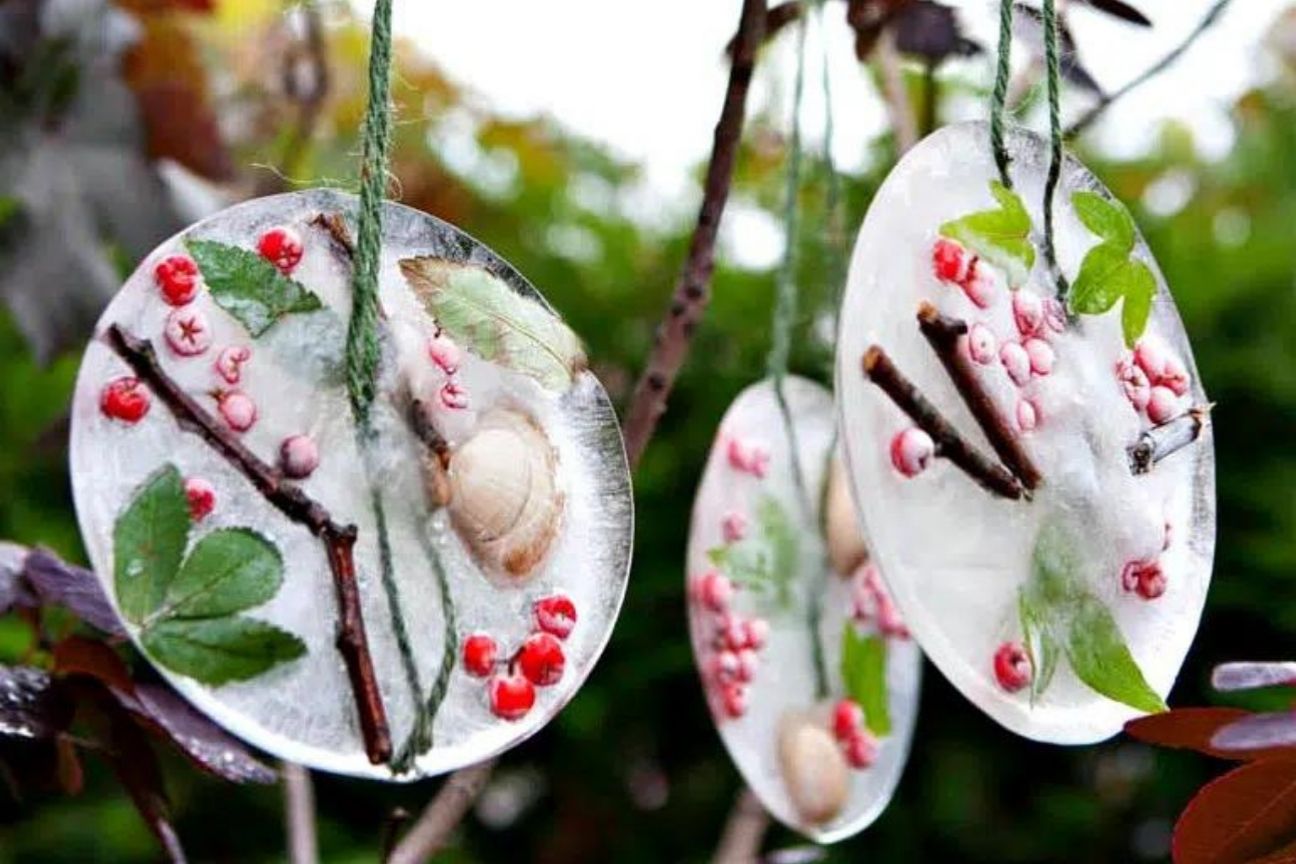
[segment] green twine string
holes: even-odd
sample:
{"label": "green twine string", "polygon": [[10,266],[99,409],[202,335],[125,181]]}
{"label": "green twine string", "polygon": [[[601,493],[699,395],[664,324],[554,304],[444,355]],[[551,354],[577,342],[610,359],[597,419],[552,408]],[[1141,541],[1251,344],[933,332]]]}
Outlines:
{"label": "green twine string", "polygon": [[992,150],[1001,181],[1004,186],[1011,189],[1013,185],[1009,170],[1009,160],[1004,139],[1004,118],[1011,68],[1011,49],[1013,14],[1013,0],[1001,0],[1000,7],[996,74],[992,98],[990,120],[990,130]]}
{"label": "green twine string", "polygon": [[392,42],[391,21],[393,0],[376,0],[371,28],[371,50],[368,76],[370,89],[363,130],[360,200],[352,288],[352,312],[347,334],[346,361],[348,394],[354,416],[363,434],[370,433],[370,411],[375,395],[380,352],[377,328],[379,311],[378,294],[378,276],[381,249],[382,215],[392,134],[392,112],[390,101]]}
{"label": "green twine string", "polygon": [[1055,192],[1060,176],[1063,157],[1063,135],[1060,118],[1060,62],[1059,58],[1057,14],[1054,0],[1043,0],[1044,38],[1050,142],[1050,156],[1043,198],[1045,259],[1049,270],[1056,277],[1059,298],[1065,297],[1067,288],[1066,281],[1057,269],[1054,239],[1054,202]]}

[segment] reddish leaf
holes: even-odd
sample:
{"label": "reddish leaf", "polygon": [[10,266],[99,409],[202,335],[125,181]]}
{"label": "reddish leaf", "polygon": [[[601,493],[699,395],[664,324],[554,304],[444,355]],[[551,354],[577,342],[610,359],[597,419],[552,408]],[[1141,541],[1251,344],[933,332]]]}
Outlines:
{"label": "reddish leaf", "polygon": [[1259,858],[1254,858],[1246,864],[1296,864],[1296,840],[1273,852]]}
{"label": "reddish leaf", "polygon": [[75,743],[69,736],[60,734],[56,739],[55,744],[57,763],[57,776],[60,787],[65,794],[76,795],[81,792],[84,784],[84,779],[82,767]]}
{"label": "reddish leaf", "polygon": [[160,767],[145,735],[128,712],[109,698],[100,701],[108,719],[108,748],[105,752],[109,762],[119,780],[130,796],[136,808],[160,844],[171,864],[184,864],[186,858],[178,836],[171,822],[170,807],[163,783]]}
{"label": "reddish leaf", "polygon": [[107,644],[83,636],[72,636],[59,641],[53,648],[54,670],[61,675],[81,675],[93,678],[105,684],[116,695],[121,694],[134,698],[134,685],[127,667],[118,654]]}
{"label": "reddish leaf", "polygon": [[1254,762],[1238,768],[1207,784],[1190,802],[1174,828],[1173,857],[1176,864],[1242,864],[1277,852],[1296,839],[1296,758],[1276,758]]}
{"label": "reddish leaf", "polygon": [[1234,662],[1217,665],[1212,673],[1212,686],[1219,691],[1233,691],[1263,688],[1273,686],[1285,686],[1296,685],[1296,662]]}
{"label": "reddish leaf", "polygon": [[24,577],[33,594],[41,603],[64,606],[88,624],[110,635],[123,638],[127,635],[116,613],[109,602],[97,577],[89,570],[67,564],[46,550],[34,549],[27,555],[23,570]]}

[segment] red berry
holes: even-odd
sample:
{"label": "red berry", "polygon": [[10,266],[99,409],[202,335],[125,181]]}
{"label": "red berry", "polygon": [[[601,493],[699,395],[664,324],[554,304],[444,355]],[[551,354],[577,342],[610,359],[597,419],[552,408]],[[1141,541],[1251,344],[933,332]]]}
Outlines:
{"label": "red berry", "polygon": [[1116,375],[1125,396],[1137,412],[1141,412],[1146,409],[1151,396],[1151,384],[1145,372],[1134,360],[1132,355],[1128,355],[1117,362]]}
{"label": "red berry", "polygon": [[935,452],[935,444],[928,433],[916,427],[910,427],[894,436],[890,446],[890,455],[891,461],[896,470],[906,477],[913,477],[923,472],[928,466]]}
{"label": "red berry", "polygon": [[723,650],[711,654],[706,664],[706,670],[711,679],[718,683],[723,683],[736,680],[740,671],[740,662],[737,654],[731,651]]}
{"label": "red berry", "polygon": [[283,472],[288,478],[303,479],[311,475],[319,465],[320,456],[317,444],[310,436],[298,434],[288,437],[280,445],[280,465]]}
{"label": "red berry", "polygon": [[850,767],[861,770],[871,767],[877,758],[878,748],[877,740],[865,730],[860,727],[852,736],[845,740],[843,750]]}
{"label": "red berry", "polygon": [[1143,339],[1136,345],[1134,357],[1136,362],[1144,371],[1153,384],[1159,383],[1165,373],[1167,361],[1171,356],[1169,351],[1162,341],[1154,337],[1148,337]]}
{"label": "red berry", "polygon": [[216,503],[215,489],[211,483],[205,479],[193,477],[185,480],[184,489],[191,518],[195,522],[203,520],[214,510]]}
{"label": "red berry", "polygon": [[742,682],[749,683],[753,680],[759,667],[759,659],[755,651],[748,649],[743,649],[737,652],[738,667],[737,672],[737,679]]}
{"label": "red berry", "polygon": [[428,353],[431,360],[447,375],[453,375],[457,372],[461,357],[459,348],[451,339],[442,333],[437,333],[428,343]]}
{"label": "red berry", "polygon": [[464,667],[468,673],[477,677],[486,677],[493,671],[497,657],[498,650],[496,641],[490,635],[483,633],[474,633],[466,638],[463,645],[462,656]]}
{"label": "red berry", "polygon": [[245,432],[256,422],[258,414],[256,406],[250,397],[240,390],[229,390],[217,395],[219,410],[228,427],[237,432]]}
{"label": "red berry", "polygon": [[566,639],[573,629],[577,621],[577,612],[574,602],[567,596],[560,593],[537,599],[533,606],[533,616],[537,627],[542,631],[553,635],[561,639]]}
{"label": "red berry", "polygon": [[169,314],[164,325],[164,338],[169,348],[176,354],[183,357],[197,356],[205,352],[211,346],[212,334],[205,315],[194,309],[176,309]]}
{"label": "red berry", "polygon": [[1187,372],[1183,365],[1177,358],[1171,356],[1166,359],[1163,376],[1158,383],[1170,389],[1178,396],[1183,396],[1187,394],[1189,387],[1189,380]]}
{"label": "red berry", "polygon": [[1027,399],[1020,399],[1017,405],[1016,412],[1017,424],[1020,431],[1025,433],[1032,431],[1038,426],[1038,411],[1034,403]]}
{"label": "red berry", "polygon": [[1004,642],[995,652],[993,664],[995,677],[1000,687],[1009,692],[1017,692],[1030,683],[1033,676],[1030,660],[1022,646],[1015,642]]}
{"label": "red berry", "polygon": [[730,440],[727,450],[727,456],[731,467],[738,471],[750,474],[759,479],[764,479],[768,470],[770,458],[769,449],[759,442],[735,437]]}
{"label": "red berry", "polygon": [[722,612],[727,608],[733,593],[733,586],[729,579],[717,571],[712,570],[706,573],[700,578],[698,588],[698,598],[704,606],[716,612]]}
{"label": "red berry", "polygon": [[865,716],[862,708],[854,699],[844,698],[835,703],[833,714],[833,732],[837,739],[844,742],[856,735],[861,729],[865,721]]}
{"label": "red berry", "polygon": [[1026,349],[1022,344],[1014,342],[1007,342],[1000,348],[1000,359],[1010,379],[1018,386],[1023,386],[1029,381],[1032,367],[1031,359]]}
{"label": "red berry", "polygon": [[1163,595],[1167,587],[1165,574],[1158,560],[1137,560],[1128,562],[1122,570],[1122,587],[1127,591],[1136,593],[1145,600],[1154,600]]}
{"label": "red berry", "polygon": [[1045,312],[1044,305],[1038,295],[1026,288],[1022,288],[1012,294],[1012,308],[1015,324],[1022,338],[1027,338],[1039,335],[1045,324]]}
{"label": "red berry", "polygon": [[992,303],[995,283],[992,273],[988,271],[980,260],[974,258],[971,264],[968,276],[960,284],[965,294],[972,303],[982,309],[988,308]]}
{"label": "red berry", "polygon": [[464,410],[469,406],[468,391],[455,380],[448,380],[440,390],[440,399],[443,406],[451,410]]}
{"label": "red berry", "polygon": [[232,385],[241,382],[242,366],[251,359],[251,349],[245,346],[231,346],[222,350],[219,354],[214,365],[217,372],[226,382]]}
{"label": "red berry", "polygon": [[722,518],[722,534],[726,544],[741,542],[746,536],[749,528],[746,516],[741,511],[731,511]]}
{"label": "red berry", "polygon": [[488,694],[492,713],[504,720],[517,721],[524,717],[535,704],[535,689],[531,682],[520,673],[494,675],[488,683]]}
{"label": "red berry", "polygon": [[721,695],[722,706],[726,716],[732,719],[738,719],[746,713],[747,707],[747,694],[746,687],[736,681],[723,685]]}
{"label": "red berry", "polygon": [[747,645],[747,632],[745,622],[741,617],[734,615],[728,615],[722,623],[719,636],[719,641],[722,646],[735,652],[744,649]]}
{"label": "red berry", "polygon": [[933,248],[932,258],[933,268],[936,277],[942,281],[957,284],[962,282],[968,277],[971,263],[974,259],[960,244],[945,238],[939,238]]}
{"label": "red berry", "polygon": [[106,416],[133,425],[141,420],[149,411],[151,403],[150,393],[136,377],[125,376],[112,380],[102,390],[100,398],[100,410]]}
{"label": "red berry", "polygon": [[199,272],[196,262],[189,256],[182,253],[165,258],[157,264],[154,270],[154,277],[165,302],[173,306],[182,306],[191,302],[197,294],[199,283]]}
{"label": "red berry", "polygon": [[769,635],[769,623],[763,618],[751,618],[746,621],[746,645],[751,649],[758,651],[764,647]]}
{"label": "red berry", "polygon": [[294,230],[284,227],[276,227],[265,232],[258,241],[258,251],[261,256],[269,261],[285,275],[291,273],[302,259],[304,248],[300,237]]}
{"label": "red berry", "polygon": [[561,643],[556,637],[548,633],[536,633],[527,638],[518,653],[517,662],[522,674],[532,683],[538,686],[548,686],[557,683],[562,677],[565,665],[565,658]]}
{"label": "red berry", "polygon": [[982,365],[988,365],[995,357],[997,345],[993,332],[984,324],[976,323],[971,326],[967,336],[967,349],[970,357],[975,362]]}
{"label": "red berry", "polygon": [[1152,388],[1147,406],[1147,414],[1152,423],[1158,425],[1169,422],[1181,413],[1179,397],[1167,387],[1158,385]]}
{"label": "red berry", "polygon": [[1031,338],[1026,340],[1023,346],[1028,358],[1031,372],[1039,376],[1046,376],[1052,372],[1055,362],[1055,353],[1052,347],[1042,339]]}

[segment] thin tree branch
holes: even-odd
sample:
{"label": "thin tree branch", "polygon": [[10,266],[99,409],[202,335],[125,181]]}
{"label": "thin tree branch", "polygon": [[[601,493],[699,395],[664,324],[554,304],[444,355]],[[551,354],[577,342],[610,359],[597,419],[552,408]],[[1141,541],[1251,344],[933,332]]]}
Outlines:
{"label": "thin tree branch", "polygon": [[1138,76],[1113,92],[1106,94],[1087,112],[1067,128],[1064,137],[1072,137],[1081,133],[1091,125],[1116,101],[1156,76],[1175,63],[1209,28],[1213,26],[1228,5],[1231,0],[1217,0],[1199,23],[1182,42]]}
{"label": "thin tree branch", "polygon": [[764,836],[769,824],[769,816],[760,801],[750,788],[744,787],[735,800],[720,840],[712,860],[713,864],[751,864],[758,859]]}
{"label": "thin tree branch", "polygon": [[918,141],[918,132],[912,104],[904,78],[901,58],[895,44],[895,36],[889,27],[881,32],[874,50],[881,73],[885,100],[896,142],[897,156],[905,153]]}
{"label": "thin tree branch", "polygon": [[387,859],[387,864],[422,864],[446,846],[454,829],[483,790],[494,767],[494,759],[455,771],[445,782],[437,794]]}
{"label": "thin tree branch", "polygon": [[289,864],[317,864],[319,859],[315,819],[315,802],[313,786],[309,770],[303,766],[292,762],[282,762],[281,773],[284,790],[284,808]]}
{"label": "thin tree branch", "polygon": [[744,0],[727,89],[720,118],[715,128],[713,148],[707,170],[701,207],[686,260],[665,318],[658,329],[649,362],[637,384],[623,425],[629,463],[636,466],[667,405],[667,396],[686,357],[691,338],[709,299],[709,284],[715,266],[714,255],[720,219],[727,202],[744,121],[746,100],[764,25],[765,0]]}
{"label": "thin tree branch", "polygon": [[1158,462],[1197,441],[1208,422],[1211,406],[1197,406],[1170,421],[1142,432],[1137,441],[1127,449],[1131,473],[1137,475],[1149,473]]}
{"label": "thin tree branch", "polygon": [[286,481],[280,471],[259,458],[164,371],[150,342],[135,337],[115,323],[106,328],[105,341],[165,403],[181,428],[200,436],[253,484],[266,500],[292,521],[302,525],[323,542],[333,576],[339,609],[339,628],[336,644],[345,662],[359,717],[366,753],[372,764],[383,764],[391,758],[392,746],[386,715],[366,637],[354,564],[355,526],[335,523],[328,511],[295,484]]}

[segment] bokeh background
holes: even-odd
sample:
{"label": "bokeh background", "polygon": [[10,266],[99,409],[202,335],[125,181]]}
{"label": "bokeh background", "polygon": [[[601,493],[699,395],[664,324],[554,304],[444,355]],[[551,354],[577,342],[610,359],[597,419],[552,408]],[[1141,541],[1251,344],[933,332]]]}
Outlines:
{"label": "bokeh background", "polygon": [[[319,52],[295,4],[254,0],[0,0],[0,455],[0,536],[81,560],[65,465],[67,407],[81,346],[93,316],[119,280],[160,238],[225,202],[315,183],[354,187],[368,45],[364,11],[322,2]],[[466,228],[525,272],[586,340],[596,370],[622,406],[641,367],[683,258],[725,72],[721,49],[737,19],[738,2],[527,4],[461,2],[460,13],[400,0],[394,197]],[[1296,658],[1296,9],[1248,0],[1232,4],[1211,36],[1076,144],[1077,151],[1133,211],[1173,289],[1215,410],[1220,518],[1215,577],[1200,634],[1170,703],[1215,704],[1208,669],[1221,660]],[[792,72],[789,29],[763,55],[709,309],[661,427],[636,477],[639,529],[630,591],[611,645],[582,692],[545,732],[506,756],[445,861],[697,861],[710,855],[740,782],[714,734],[688,652],[681,571],[687,511],[714,429],[730,399],[763,370],[777,265]],[[1156,750],[1122,738],[1084,749],[1049,747],[1019,739],[987,720],[929,668],[911,761],[890,809],[864,834],[821,853],[826,861],[1101,862],[1166,860],[1174,818],[1197,787],[1223,768],[1202,756]],[[153,861],[160,853],[108,768],[88,759],[85,789],[78,795],[0,789],[0,861]],[[839,3],[827,2],[828,28],[810,40],[810,81],[826,45],[835,79],[833,156],[850,231],[896,156],[873,66],[855,61]],[[170,757],[165,770],[179,831],[195,861],[267,862],[285,859],[279,789],[225,785]],[[829,174],[819,155],[825,100],[809,101],[797,279],[804,299],[793,352],[793,370],[827,380],[834,249],[824,210]],[[437,783],[391,787],[316,775],[323,860],[372,861],[392,810],[419,811]],[[1110,91],[1189,31],[1208,3],[1144,0],[1152,34],[1073,9],[1080,61]],[[933,92],[938,122],[984,114],[991,61],[986,52],[940,64],[929,90],[923,63],[907,62],[905,78],[918,113]],[[16,615],[0,619],[0,662],[33,661],[31,626]],[[1022,123],[1041,121],[1027,38],[1017,45]],[[990,3],[957,4],[966,36],[985,42]],[[797,836],[774,827],[765,846],[791,860],[804,851]],[[314,102],[312,56],[327,58],[328,88]],[[1080,114],[1095,98],[1078,85],[1067,92],[1067,115]],[[1243,704],[1273,707],[1284,697],[1260,692]]]}

